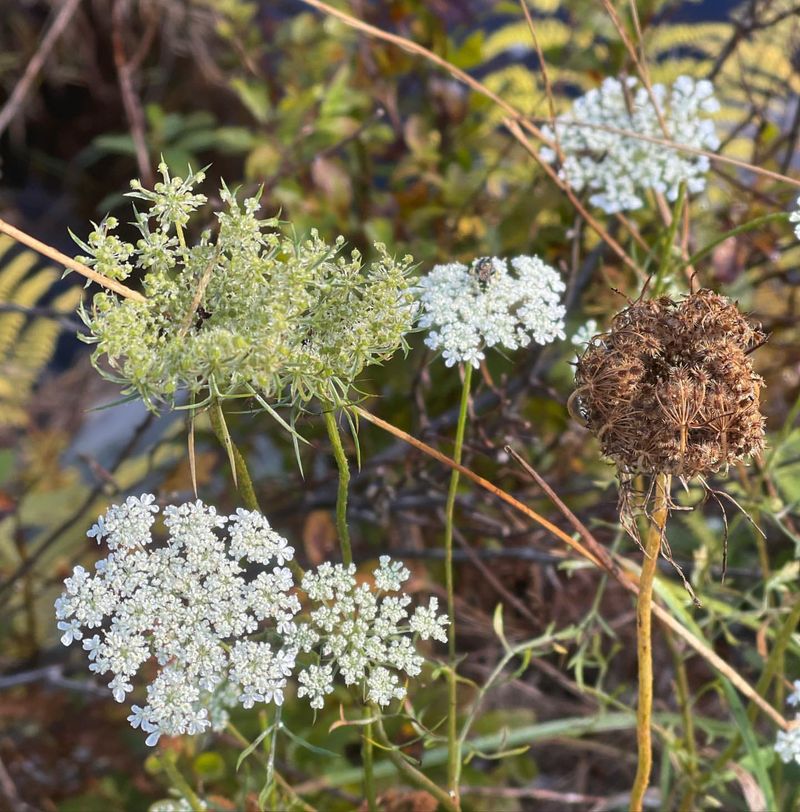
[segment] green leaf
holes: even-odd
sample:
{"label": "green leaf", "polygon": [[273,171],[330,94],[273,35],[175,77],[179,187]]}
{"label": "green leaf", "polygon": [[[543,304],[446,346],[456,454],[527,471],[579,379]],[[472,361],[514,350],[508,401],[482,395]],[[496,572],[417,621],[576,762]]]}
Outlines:
{"label": "green leaf", "polygon": [[242,752],[239,756],[236,766],[237,773],[244,760],[249,757],[267,736],[271,733],[273,726],[271,725],[263,731]]}
{"label": "green leaf", "polygon": [[281,725],[281,732],[286,734],[291,740],[301,747],[310,751],[316,754],[336,758],[342,758],[341,754],[312,745],[304,739],[291,731],[285,726],[285,725]]}
{"label": "green leaf", "polygon": [[95,147],[106,153],[135,156],[135,148],[130,134],[112,134],[99,135],[94,139],[93,144]]}
{"label": "green leaf", "polygon": [[506,651],[510,651],[510,646],[504,634],[503,608],[503,604],[499,603],[496,607],[493,616],[492,626],[495,633],[502,643]]}
{"label": "green leaf", "polygon": [[268,120],[271,109],[271,105],[268,94],[268,86],[262,82],[250,82],[241,78],[233,78],[230,84],[242,103],[256,120],[260,123],[264,123]]}
{"label": "green leaf", "polygon": [[767,771],[768,767],[762,750],[758,745],[755,733],[746,713],[745,709],[735,690],[728,680],[721,678],[721,683],[727,698],[728,702],[752,764],[752,768],[764,797],[767,809],[778,809],[775,799],[771,782]]}

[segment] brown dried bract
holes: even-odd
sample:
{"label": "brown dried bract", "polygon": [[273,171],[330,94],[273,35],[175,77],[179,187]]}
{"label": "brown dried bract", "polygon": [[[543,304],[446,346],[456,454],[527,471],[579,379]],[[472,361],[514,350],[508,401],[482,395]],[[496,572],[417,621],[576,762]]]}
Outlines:
{"label": "brown dried bract", "polygon": [[759,395],[764,382],[753,370],[749,354],[766,340],[763,332],[749,324],[733,302],[709,290],[700,290],[676,302],[666,297],[635,302],[615,316],[608,332],[595,336],[576,364],[576,390],[570,400],[571,413],[580,417],[600,441],[603,453],[616,462],[622,474],[673,474],[686,478],[717,471],[762,450],[764,442],[764,421],[759,408]]}

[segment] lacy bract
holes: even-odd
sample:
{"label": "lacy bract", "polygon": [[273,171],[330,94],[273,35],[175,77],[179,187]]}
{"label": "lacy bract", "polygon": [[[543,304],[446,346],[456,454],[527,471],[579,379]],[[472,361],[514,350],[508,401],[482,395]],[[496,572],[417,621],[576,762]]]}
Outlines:
{"label": "lacy bract", "polygon": [[[680,151],[602,128],[630,131],[653,138],[669,140],[696,149],[713,151],[720,147],[714,124],[708,116],[719,109],[711,83],[680,75],[669,89],[660,84],[652,85],[652,95],[633,77],[623,81],[608,77],[601,85],[575,100],[571,111],[557,119],[555,129],[543,127],[543,134],[557,145],[561,153],[559,175],[577,191],[588,190],[590,202],[610,214],[644,206],[642,195],[647,189],[662,193],[672,202],[677,199],[681,183],[685,182],[689,193],[701,192],[705,187],[705,176],[709,168],[709,159],[705,156]],[[541,158],[552,163],[559,160],[558,149],[546,147],[540,151]]]}
{"label": "lacy bract", "polygon": [[78,258],[109,278],[124,279],[136,270],[141,271],[145,302],[122,299],[110,292],[96,293],[90,311],[81,314],[91,333],[87,340],[97,344],[94,362],[105,356],[113,379],[141,396],[152,409],[164,403],[174,406],[177,394],[186,389],[196,404],[210,396],[222,398],[257,394],[263,401],[303,403],[314,397],[336,403],[342,403],[364,366],[388,359],[398,348],[406,348],[404,335],[410,330],[415,308],[408,275],[411,258],[395,261],[381,244],[376,245],[377,259],[365,266],[358,251],[343,255],[343,237],[330,246],[314,230],[305,241],[277,230],[278,220],[257,220],[258,196],[240,202],[224,185],[219,193],[227,209],[218,213],[215,227],[202,232],[198,244],[186,245],[183,229],[207,198],[192,191],[204,173],[191,174],[187,179],[172,178],[162,164],[163,181],[150,192],[134,181],[131,196],[145,201],[146,211],[135,213],[135,224],[141,236],[134,246],[113,234],[118,222],[107,217],[81,246],[87,255]]}
{"label": "lacy bract", "polygon": [[430,330],[424,342],[433,350],[440,350],[447,366],[462,362],[470,363],[477,368],[484,357],[484,348],[501,347],[512,350],[527,346],[532,340],[543,345],[565,336],[563,331],[565,310],[559,299],[566,287],[558,273],[537,257],[520,256],[510,260],[510,264],[504,259],[486,257],[475,260],[471,266],[455,263],[435,266],[430,273],[419,281],[419,295],[421,302],[420,326]]}
{"label": "lacy bract", "polygon": [[118,703],[134,690],[132,679],[146,663],[154,661],[158,671],[147,687],[145,705],[131,705],[130,723],[148,733],[148,744],[155,744],[160,735],[195,734],[226,725],[226,708],[238,703],[247,709],[257,703],[282,704],[291,679],[296,678],[298,696],[320,709],[338,677],[348,686],[358,686],[365,701],[383,705],[405,696],[405,679],[420,674],[424,659],[416,650],[417,639],[446,641],[447,616],[439,614],[436,598],[410,612],[411,598],[400,590],[411,573],[400,563],[382,556],[372,583],[356,581],[355,568],[327,563],[304,575],[299,590],[287,566],[295,552],[260,513],[240,509],[228,517],[199,501],[165,508],[162,515],[169,535],[165,545],[155,544],[151,530],[159,510],[153,495],[146,494],[109,509],[87,533],[110,550],[92,574],[78,565],[55,604],[62,644],[81,640],[96,675],[111,675],[109,686]]}

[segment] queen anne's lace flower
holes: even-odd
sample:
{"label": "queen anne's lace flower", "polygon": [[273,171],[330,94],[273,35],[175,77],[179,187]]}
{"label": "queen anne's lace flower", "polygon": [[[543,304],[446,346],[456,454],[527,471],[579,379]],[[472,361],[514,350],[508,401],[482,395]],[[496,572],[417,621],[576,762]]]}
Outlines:
{"label": "queen anne's lace flower", "polygon": [[[321,652],[341,674],[347,685],[365,684],[366,700],[383,705],[405,696],[405,689],[400,683],[399,675],[389,669],[412,676],[419,675],[423,661],[406,635],[410,632],[424,639],[431,637],[446,642],[445,629],[449,622],[446,615],[436,616],[437,600],[432,597],[430,608],[417,607],[409,619],[407,608],[411,601],[408,595],[384,594],[400,592],[402,583],[410,577],[409,570],[383,555],[376,570],[374,588],[366,583],[357,583],[354,566],[322,564],[315,573],[306,573],[301,587],[312,599],[323,604],[310,614],[310,620],[321,641]],[[312,691],[321,679],[319,670],[299,676],[300,683],[309,686],[304,693],[312,697]]]}
{"label": "queen anne's lace flower", "polygon": [[505,259],[483,258],[474,261],[470,267],[457,262],[435,266],[430,273],[419,281],[419,296],[423,307],[419,326],[430,329],[424,343],[432,349],[441,350],[447,367],[463,361],[477,368],[484,357],[484,348],[499,346],[512,350],[527,346],[531,340],[543,345],[565,336],[563,332],[565,309],[560,303],[560,295],[566,288],[557,272],[537,257],[521,256],[510,260],[512,273]]}
{"label": "queen anne's lace flower", "polygon": [[216,213],[215,227],[203,230],[197,244],[187,244],[183,228],[201,218],[197,211],[207,199],[192,190],[204,177],[202,172],[173,178],[163,163],[159,168],[163,178],[151,192],[134,180],[132,196],[145,202],[144,211],[135,211],[134,225],[141,235],[135,244],[124,242],[114,232],[119,222],[110,217],[98,224],[85,242],[75,239],[85,254],[79,260],[105,275],[121,281],[139,268],[146,301],[120,300],[113,292],[101,291],[94,296],[90,308],[79,311],[90,331],[84,340],[97,345],[92,361],[105,357],[100,373],[125,386],[125,393],[138,393],[151,409],[176,405],[184,392],[197,408],[213,394],[217,398],[252,396],[268,411],[273,403],[303,404],[315,397],[338,403],[348,398],[348,393],[365,366],[383,362],[400,349],[407,349],[405,334],[411,329],[415,310],[410,277],[411,257],[395,260],[382,244],[376,244],[373,261],[363,262],[358,250],[345,254],[343,236],[330,245],[315,231],[302,241],[289,229],[281,233],[277,219],[258,220],[259,196],[240,201],[224,184],[219,194],[225,209]]}
{"label": "queen anne's lace flower", "polygon": [[[710,167],[708,157],[678,151],[646,141],[598,128],[605,127],[625,130],[656,138],[664,138],[665,134],[649,93],[634,77],[623,81],[608,77],[601,85],[575,100],[571,112],[556,119],[555,132],[549,127],[543,127],[544,136],[558,144],[564,161],[558,175],[578,191],[586,189],[590,192],[590,202],[609,213],[638,209],[643,205],[642,194],[646,189],[664,193],[669,200],[676,201],[681,183],[686,182],[689,193],[701,192],[705,187],[705,175]],[[697,149],[716,150],[720,143],[712,120],[706,116],[719,110],[711,83],[680,75],[669,89],[659,84],[653,85],[652,92],[670,138],[673,142]],[[554,148],[544,147],[539,154],[547,162],[555,162],[559,156]]]}
{"label": "queen anne's lace flower", "polygon": [[147,733],[151,746],[163,735],[193,734],[222,729],[227,721],[226,708],[238,703],[247,709],[260,702],[281,705],[302,656],[315,661],[297,673],[298,697],[306,697],[313,708],[321,708],[338,672],[348,685],[359,685],[366,699],[383,704],[406,693],[400,675],[418,676],[423,662],[414,645],[415,638],[445,640],[446,615],[436,616],[436,600],[408,615],[409,596],[396,594],[411,574],[403,565],[384,556],[374,573],[375,587],[355,582],[355,568],[324,564],[303,578],[303,589],[310,602],[308,623],[298,618],[302,606],[291,570],[283,565],[293,559],[294,551],[261,514],[243,509],[227,517],[199,501],[164,508],[163,517],[169,536],[165,547],[154,543],[150,530],[159,510],[152,495],[146,494],[110,508],[87,534],[110,548],[108,557],[96,563],[94,575],[77,565],[54,606],[63,644],[82,639],[92,673],[111,676],[109,687],[118,703],[134,690],[133,678],[146,662],[154,660],[160,669],[147,689],[145,705],[132,704],[128,722]]}

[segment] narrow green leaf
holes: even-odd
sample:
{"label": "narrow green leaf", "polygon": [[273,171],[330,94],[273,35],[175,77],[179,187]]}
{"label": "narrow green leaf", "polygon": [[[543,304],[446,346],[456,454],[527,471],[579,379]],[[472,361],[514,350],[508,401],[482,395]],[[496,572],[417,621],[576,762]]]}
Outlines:
{"label": "narrow green leaf", "polygon": [[721,678],[721,683],[726,695],[730,708],[738,727],[753,766],[754,773],[765,800],[767,809],[778,809],[776,803],[772,786],[762,752],[758,745],[755,734],[744,707],[735,690],[728,680]]}
{"label": "narrow green leaf", "polygon": [[273,726],[271,725],[263,731],[242,752],[237,760],[236,769],[237,773],[245,759],[249,757],[267,736],[271,733]]}

